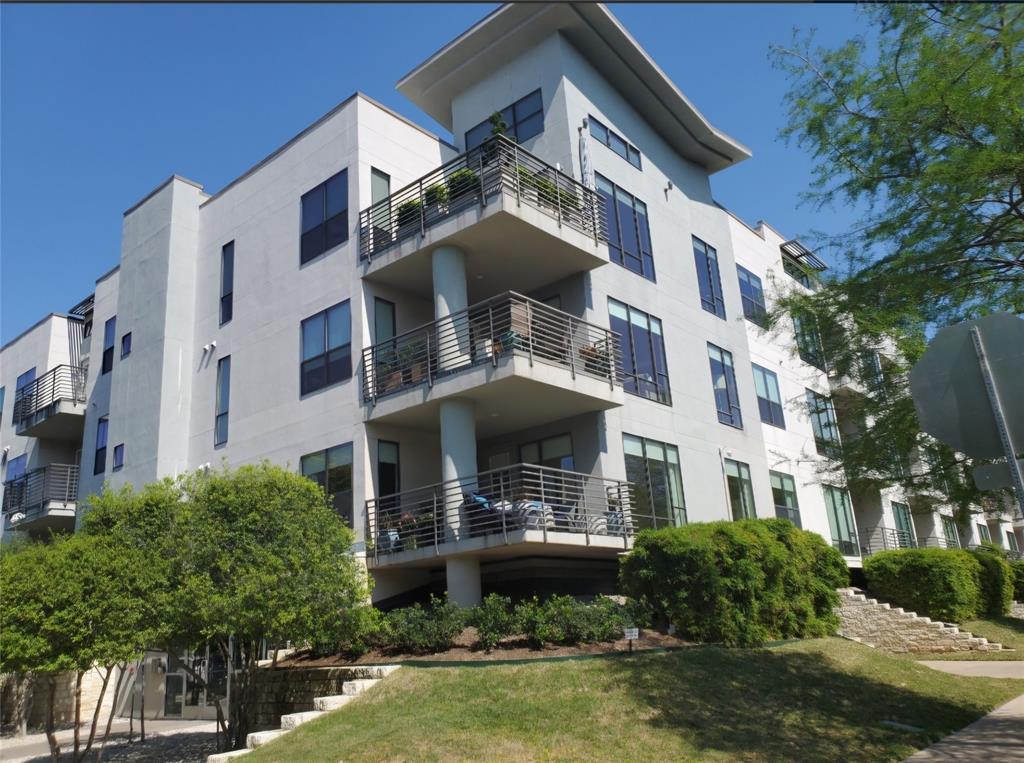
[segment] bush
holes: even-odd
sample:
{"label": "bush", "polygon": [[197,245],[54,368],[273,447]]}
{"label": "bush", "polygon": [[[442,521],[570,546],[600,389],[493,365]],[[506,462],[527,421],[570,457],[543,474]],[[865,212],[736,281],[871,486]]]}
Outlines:
{"label": "bush", "polygon": [[994,617],[1001,617],[1009,613],[1013,597],[1014,588],[1013,581],[1013,571],[1001,550],[988,544],[970,551],[980,564],[981,568],[980,584],[981,608],[978,613]]}
{"label": "bush", "polygon": [[452,602],[431,596],[428,606],[424,607],[419,604],[391,611],[384,616],[375,642],[383,651],[413,654],[427,654],[449,650],[465,625],[466,612]]}
{"label": "bush", "polygon": [[421,217],[422,202],[418,199],[412,199],[399,205],[396,211],[396,222],[399,228],[419,222]]}
{"label": "bush", "polygon": [[542,603],[537,597],[521,602],[515,609],[516,630],[524,636],[531,647],[539,649],[545,644],[570,645],[611,641],[622,638],[624,626],[647,624],[643,610],[635,605],[621,605],[607,597],[599,597],[592,603],[581,602],[570,596],[554,595]]}
{"label": "bush", "polygon": [[1016,602],[1024,602],[1024,560],[1016,560],[1010,562],[1011,569],[1013,574],[1013,597]]}
{"label": "bush", "polygon": [[624,593],[646,604],[654,614],[669,618],[683,637],[705,642],[719,642],[731,646],[755,646],[774,639],[825,636],[837,630],[838,620],[832,609],[839,603],[835,589],[848,581],[848,570],[839,552],[827,545],[819,535],[798,529],[782,519],[703,523],[639,533],[633,550],[621,561],[620,580]]}
{"label": "bush", "polygon": [[472,610],[469,617],[469,622],[477,628],[479,643],[488,653],[504,638],[514,635],[516,631],[516,621],[512,611],[511,599],[492,593],[483,599],[480,605]]}
{"label": "bush", "polygon": [[449,200],[454,201],[463,196],[468,194],[478,192],[480,184],[478,175],[469,168],[463,167],[456,170],[445,178],[445,182],[447,187],[447,196]]}
{"label": "bush", "polygon": [[864,561],[864,570],[869,590],[880,599],[895,605],[942,621],[961,622],[973,618],[982,610],[981,578],[981,563],[969,552],[957,549],[920,548],[886,551],[870,556]]}

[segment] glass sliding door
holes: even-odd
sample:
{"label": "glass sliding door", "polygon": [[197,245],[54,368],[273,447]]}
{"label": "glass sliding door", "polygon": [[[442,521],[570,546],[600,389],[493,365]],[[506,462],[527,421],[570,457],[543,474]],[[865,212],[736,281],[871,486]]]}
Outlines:
{"label": "glass sliding door", "polygon": [[849,495],[845,489],[826,485],[823,489],[833,545],[845,556],[860,556],[859,545]]}

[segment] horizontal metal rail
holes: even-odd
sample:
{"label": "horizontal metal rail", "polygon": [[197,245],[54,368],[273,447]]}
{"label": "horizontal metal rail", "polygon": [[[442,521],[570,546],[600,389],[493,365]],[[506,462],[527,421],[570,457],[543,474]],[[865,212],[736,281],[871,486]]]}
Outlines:
{"label": "horizontal metal rail", "polygon": [[916,539],[912,533],[905,530],[878,525],[871,528],[859,530],[861,541],[861,553],[866,556],[883,551],[910,548],[916,548],[918,544]]}
{"label": "horizontal metal rail", "polygon": [[607,241],[607,226],[603,207],[596,192],[525,150],[504,135],[496,135],[366,209],[360,213],[360,260],[370,260],[409,236],[425,234],[427,229],[449,217],[475,205],[485,205],[491,197],[504,192],[557,220],[561,224],[601,241]]}
{"label": "horizontal metal rail", "polygon": [[918,546],[924,548],[961,548],[960,544],[958,540],[951,540],[943,536],[926,536],[918,539]]}
{"label": "horizontal metal rail", "polygon": [[83,368],[70,365],[59,365],[17,391],[14,402],[13,417],[16,425],[27,419],[56,402],[63,400],[78,402],[85,402],[86,374]]}
{"label": "horizontal metal rail", "polygon": [[4,514],[19,512],[28,515],[42,511],[50,503],[60,503],[66,505],[77,502],[79,479],[79,465],[51,464],[44,467],[33,470],[16,479],[4,483],[2,510]]}
{"label": "horizontal metal rail", "polygon": [[364,401],[371,402],[380,397],[423,384],[432,385],[439,379],[485,363],[496,365],[500,358],[515,354],[568,369],[572,375],[583,374],[607,382],[610,388],[620,384],[621,351],[618,334],[513,292],[508,292],[364,349],[362,368]]}
{"label": "horizontal metal rail", "polygon": [[775,505],[775,513],[777,518],[790,520],[798,529],[802,527],[800,512],[798,508],[794,508],[781,505]]}
{"label": "horizontal metal rail", "polygon": [[833,547],[840,551],[845,556],[855,557],[861,555],[858,538],[854,537],[853,539],[843,539],[833,538],[831,539]]}
{"label": "horizontal metal rail", "polygon": [[438,555],[442,544],[489,536],[501,536],[505,543],[516,542],[513,533],[530,530],[540,531],[544,543],[554,540],[551,535],[567,533],[584,537],[588,546],[596,536],[616,538],[626,548],[637,530],[655,526],[657,517],[636,515],[633,510],[632,483],[530,464],[517,464],[459,479],[419,488],[366,501],[367,522],[374,558],[414,549],[433,548]]}

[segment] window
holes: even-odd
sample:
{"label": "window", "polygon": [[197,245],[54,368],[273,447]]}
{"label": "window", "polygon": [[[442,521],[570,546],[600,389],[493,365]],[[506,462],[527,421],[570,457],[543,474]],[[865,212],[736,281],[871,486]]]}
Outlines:
{"label": "window", "polygon": [[729,459],[724,459],[724,465],[729,498],[733,520],[749,519],[756,518],[756,514],[749,465],[745,463]]}
{"label": "window", "polygon": [[692,239],[701,304],[703,309],[723,319],[726,318],[722,288],[716,250],[698,238]]}
{"label": "window", "polygon": [[353,523],[353,492],[352,488],[353,460],[352,444],[348,443],[301,456],[300,462],[301,474],[312,480],[321,486],[331,500],[334,509],[350,528]]}
{"label": "window", "polygon": [[910,508],[908,504],[896,502],[891,502],[891,506],[896,527],[896,539],[898,548],[916,547],[916,536],[911,516]]}
{"label": "window", "polygon": [[846,490],[837,487],[825,485],[823,489],[825,500],[828,520],[832,537],[832,544],[845,556],[859,556],[859,546],[849,497]]}
{"label": "window", "polygon": [[302,357],[300,386],[302,396],[352,377],[351,346],[350,304],[346,300],[301,322]]}
{"label": "window", "polygon": [[761,278],[741,266],[737,265],[738,276],[742,307],[745,318],[759,326],[766,327],[767,315]]}
{"label": "window", "polygon": [[632,512],[638,529],[683,525],[687,521],[679,455],[675,446],[623,433],[623,444],[627,479],[634,484]]}
{"label": "window", "polygon": [[377,446],[378,462],[377,466],[378,488],[378,496],[387,496],[397,494],[400,490],[400,470],[399,443],[395,442],[380,440]]}
{"label": "window", "polygon": [[[521,143],[543,132],[543,104],[541,90],[538,89],[510,105],[500,110],[501,121],[507,126],[503,134]],[[494,126],[489,117],[465,133],[465,143],[467,152],[480,145],[492,136]]]}
{"label": "window", "polygon": [[819,329],[815,318],[811,315],[804,313],[793,313],[793,319],[796,343],[799,357],[805,362],[821,370],[826,370],[825,354]]}
{"label": "window", "polygon": [[216,386],[215,419],[215,447],[228,442],[228,426],[229,420],[231,360],[230,355],[218,360]]}
{"label": "window", "polygon": [[783,256],[783,268],[785,273],[802,285],[810,289],[812,285],[811,277],[808,271],[805,270],[803,266],[788,257]]}
{"label": "window", "polygon": [[375,310],[374,319],[375,344],[382,343],[394,338],[396,335],[396,309],[394,303],[380,298],[375,298],[374,305]]}
{"label": "window", "polygon": [[791,475],[774,471],[769,472],[776,517],[789,520],[798,528],[802,528],[794,479]]}
{"label": "window", "polygon": [[597,141],[607,147],[638,169],[642,169],[639,149],[626,142],[623,138],[592,116],[588,116],[588,121],[590,133]]}
{"label": "window", "polygon": [[758,400],[759,411],[762,422],[785,429],[784,415],[777,375],[773,372],[758,365],[752,364],[756,393]]}
{"label": "window", "polygon": [[991,543],[992,541],[990,531],[987,525],[983,523],[976,523],[980,543]]}
{"label": "window", "polygon": [[132,333],[128,332],[121,337],[121,352],[120,357],[123,359],[130,355],[132,348]]}
{"label": "window", "polygon": [[719,422],[742,429],[742,421],[738,393],[731,352],[722,349],[708,342],[708,349],[713,389]]}
{"label": "window", "polygon": [[301,219],[300,264],[305,264],[348,239],[348,199],[347,170],[343,170],[301,197]]}
{"label": "window", "polygon": [[234,240],[222,246],[221,259],[221,273],[220,286],[219,315],[220,325],[224,325],[233,319],[233,283],[234,261]]}
{"label": "window", "polygon": [[2,419],[3,408],[5,399],[5,387],[0,386],[0,419]]}
{"label": "window", "polygon": [[571,436],[568,434],[564,434],[547,438],[543,440],[526,443],[520,446],[520,462],[524,463],[533,464],[566,471],[574,471],[575,469]]}
{"label": "window", "polygon": [[949,516],[941,516],[941,520],[944,539],[948,547],[958,548],[960,546],[959,539],[959,534],[954,519]]}
{"label": "window", "polygon": [[5,479],[6,483],[18,479],[24,476],[27,464],[27,454],[23,454],[9,460],[6,467]]}
{"label": "window", "polygon": [[104,341],[101,368],[101,375],[108,373],[112,370],[114,355],[114,348],[116,332],[116,315],[107,320],[104,327]]}
{"label": "window", "polygon": [[112,470],[117,471],[123,468],[124,464],[124,444],[122,443],[115,446],[113,452],[113,463]]}
{"label": "window", "polygon": [[94,457],[94,476],[104,472],[106,468],[106,456],[108,432],[108,417],[101,417],[97,423],[95,452]]}
{"label": "window", "polygon": [[609,298],[610,328],[620,335],[622,344],[622,381],[625,391],[666,404],[672,404],[661,321],[655,317]]}
{"label": "window", "polygon": [[821,455],[837,459],[841,454],[841,441],[834,408],[831,398],[806,388],[805,393],[817,451]]}
{"label": "window", "polygon": [[1020,551],[1016,536],[1014,534],[1012,530],[1007,530],[1006,533],[1007,544],[1007,548],[1017,555]]}
{"label": "window", "polygon": [[597,192],[604,207],[608,229],[608,244],[612,261],[652,281],[656,281],[646,204],[641,201],[600,175],[596,175]]}
{"label": "window", "polygon": [[[17,377],[16,382],[15,402],[14,409],[16,412],[18,409],[18,403],[19,393],[25,388],[34,383],[36,376],[36,368],[32,367],[27,371]],[[12,423],[14,423],[13,414],[12,412]],[[22,412],[23,417],[26,414]]]}

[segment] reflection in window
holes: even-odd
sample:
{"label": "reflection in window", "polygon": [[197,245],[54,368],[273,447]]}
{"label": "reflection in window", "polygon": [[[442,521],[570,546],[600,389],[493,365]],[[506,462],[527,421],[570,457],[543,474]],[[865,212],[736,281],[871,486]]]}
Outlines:
{"label": "reflection in window", "polygon": [[231,357],[227,356],[219,360],[217,367],[215,425],[215,446],[225,444],[228,439],[228,424],[230,397]]}
{"label": "reflection in window", "polygon": [[767,314],[761,278],[741,266],[737,265],[738,277],[743,311],[745,318],[759,326],[765,327],[767,322]]}
{"label": "reflection in window", "polygon": [[815,440],[816,448],[818,453],[832,458],[838,458],[841,454],[841,441],[834,407],[831,398],[806,388],[805,395]]}
{"label": "reflection in window", "polygon": [[638,149],[626,141],[618,134],[590,115],[588,121],[590,134],[600,143],[606,146],[635,167],[641,170],[641,162],[640,153]]}
{"label": "reflection in window", "polygon": [[626,473],[626,479],[633,483],[633,517],[638,529],[683,525],[687,522],[679,455],[675,446],[624,433],[623,439]]}
{"label": "reflection in window", "polygon": [[624,389],[628,392],[666,404],[672,404],[661,321],[657,318],[613,299],[609,299],[610,327],[621,337],[622,353],[622,364],[621,375]]}
{"label": "reflection in window", "polygon": [[750,470],[748,464],[731,459],[724,459],[724,465],[731,511],[733,520],[749,519],[757,517],[756,515]]}
{"label": "reflection in window", "polygon": [[352,374],[351,346],[350,305],[346,300],[306,319],[301,324],[302,358],[300,392],[304,395],[350,378]]}
{"label": "reflection in window", "polygon": [[654,282],[655,274],[646,204],[600,175],[596,175],[597,191],[604,209],[608,227],[608,244],[612,261]]}
{"label": "reflection in window", "polygon": [[717,250],[694,236],[692,240],[701,304],[703,309],[723,319],[726,317],[723,294],[716,251]]}
{"label": "reflection in window", "polygon": [[[500,110],[500,119],[507,127],[503,134],[521,143],[543,132],[543,104],[541,90],[538,89],[510,105]],[[465,133],[466,150],[468,151],[478,146],[492,136],[494,127],[490,116]]]}
{"label": "reflection in window", "polygon": [[773,372],[758,365],[752,364],[755,387],[759,407],[759,411],[762,422],[785,429],[785,421],[777,375]]}
{"label": "reflection in window", "polygon": [[846,556],[859,556],[858,542],[849,495],[845,489],[826,485],[823,489],[833,546]]}
{"label": "reflection in window", "polygon": [[799,528],[802,528],[794,479],[791,475],[774,471],[769,472],[776,515],[778,518],[787,519]]}
{"label": "reflection in window", "polygon": [[347,170],[342,170],[320,185],[301,196],[301,220],[300,263],[304,264],[348,239],[348,197]]}
{"label": "reflection in window", "polygon": [[353,522],[352,466],[353,460],[352,443],[347,443],[301,456],[300,462],[301,474],[313,480],[323,488],[331,501],[334,509],[350,528]]}
{"label": "reflection in window", "polygon": [[742,418],[732,356],[731,352],[727,351],[708,342],[708,349],[713,389],[719,422],[742,429]]}

